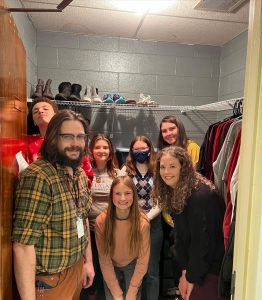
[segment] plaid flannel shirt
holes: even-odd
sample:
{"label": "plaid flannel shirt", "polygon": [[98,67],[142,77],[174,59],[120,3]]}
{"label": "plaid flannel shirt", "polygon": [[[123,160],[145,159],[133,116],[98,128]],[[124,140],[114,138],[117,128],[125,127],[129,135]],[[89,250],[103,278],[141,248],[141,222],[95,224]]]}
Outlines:
{"label": "plaid flannel shirt", "polygon": [[[83,170],[79,167],[74,173],[74,177],[70,176],[66,168],[57,164],[55,167],[47,161],[42,159],[39,159],[30,165],[20,176],[16,192],[16,202],[14,216],[13,231],[12,240],[27,245],[34,245],[36,254],[36,273],[46,272],[51,273],[59,272],[73,265],[79,260],[86,248],[88,243],[88,238],[86,224],[87,215],[92,203],[90,192],[88,186],[88,180]],[[80,214],[83,220],[84,230],[84,236],[78,239],[76,220]]]}

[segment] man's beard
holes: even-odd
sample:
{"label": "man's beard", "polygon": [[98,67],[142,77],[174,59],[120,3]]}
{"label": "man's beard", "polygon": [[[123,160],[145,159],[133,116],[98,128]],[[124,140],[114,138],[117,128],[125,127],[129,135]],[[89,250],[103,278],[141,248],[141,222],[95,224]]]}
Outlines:
{"label": "man's beard", "polygon": [[[82,163],[82,159],[84,155],[84,152],[82,148],[77,146],[73,146],[71,147],[67,147],[62,150],[58,150],[57,157],[57,163],[63,166],[67,166],[72,168],[75,169],[81,165]],[[79,151],[79,157],[75,159],[73,159],[69,158],[66,154],[66,151]]]}

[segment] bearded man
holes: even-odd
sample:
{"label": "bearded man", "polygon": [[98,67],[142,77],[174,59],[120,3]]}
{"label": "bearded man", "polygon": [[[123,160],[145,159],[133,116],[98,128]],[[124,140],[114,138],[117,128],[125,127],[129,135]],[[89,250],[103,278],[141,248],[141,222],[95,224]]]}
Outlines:
{"label": "bearded man", "polygon": [[14,268],[17,285],[21,300],[34,300],[38,299],[53,300],[61,299],[66,300],[78,300],[82,287],[86,288],[92,285],[94,274],[92,259],[91,245],[87,215],[92,203],[86,174],[80,166],[82,162],[82,157],[86,154],[88,141],[88,125],[81,115],[69,110],[62,110],[57,113],[49,123],[44,141],[41,148],[41,157],[20,174],[15,194],[16,202],[14,214],[13,235]]}

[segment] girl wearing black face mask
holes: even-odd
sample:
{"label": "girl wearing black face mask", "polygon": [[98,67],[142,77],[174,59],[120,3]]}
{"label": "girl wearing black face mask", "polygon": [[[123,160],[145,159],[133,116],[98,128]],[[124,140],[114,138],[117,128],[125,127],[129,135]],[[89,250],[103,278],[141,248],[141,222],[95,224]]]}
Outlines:
{"label": "girl wearing black face mask", "polygon": [[121,169],[124,171],[132,178],[135,184],[139,198],[139,204],[143,209],[150,221],[151,228],[150,231],[151,244],[148,271],[144,278],[142,285],[142,295],[141,299],[150,300],[157,300],[159,296],[159,267],[160,255],[163,239],[163,233],[161,223],[160,209],[157,206],[153,208],[153,202],[151,196],[151,192],[153,184],[153,175],[155,163],[155,152],[151,142],[146,136],[135,136],[131,143],[125,166]]}

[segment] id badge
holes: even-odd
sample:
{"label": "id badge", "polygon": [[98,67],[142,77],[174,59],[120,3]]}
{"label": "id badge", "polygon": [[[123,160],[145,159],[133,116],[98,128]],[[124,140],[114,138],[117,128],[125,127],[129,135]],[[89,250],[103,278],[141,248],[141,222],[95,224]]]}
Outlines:
{"label": "id badge", "polygon": [[77,228],[78,238],[82,238],[80,237],[84,236],[84,230],[83,219],[81,217],[77,217],[76,222]]}

